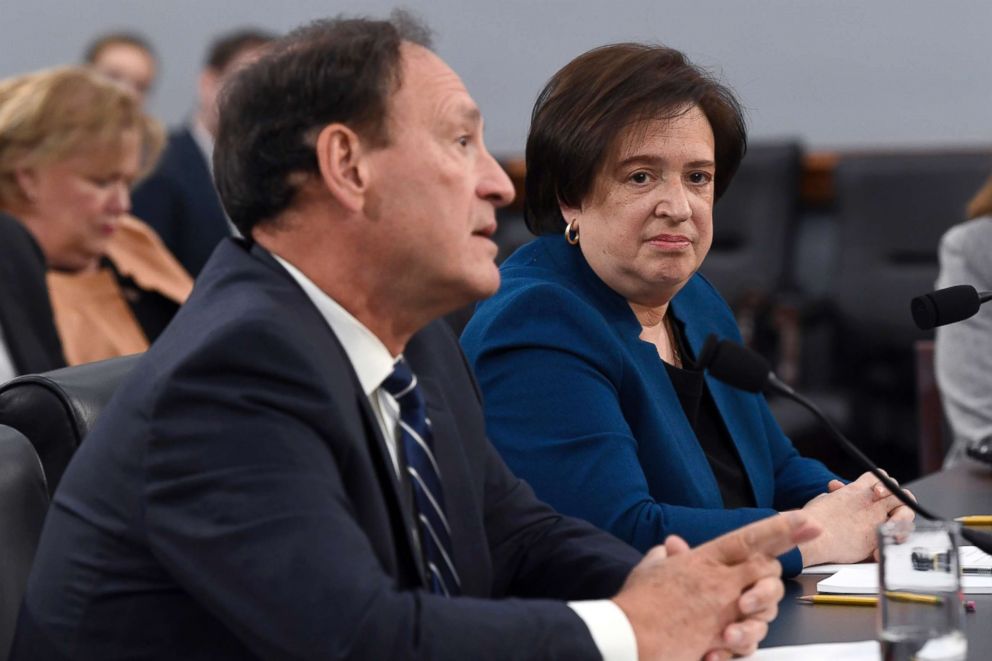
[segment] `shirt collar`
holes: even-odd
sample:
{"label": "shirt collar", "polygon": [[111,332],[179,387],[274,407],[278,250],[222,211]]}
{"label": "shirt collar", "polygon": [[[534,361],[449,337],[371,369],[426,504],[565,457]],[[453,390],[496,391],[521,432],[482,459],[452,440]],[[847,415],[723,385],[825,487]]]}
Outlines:
{"label": "shirt collar", "polygon": [[359,381],[366,396],[370,396],[392,372],[396,361],[400,357],[393,357],[379,338],[291,263],[278,255],[271,253],[301,287],[325,320],[342,345],[358,377]]}

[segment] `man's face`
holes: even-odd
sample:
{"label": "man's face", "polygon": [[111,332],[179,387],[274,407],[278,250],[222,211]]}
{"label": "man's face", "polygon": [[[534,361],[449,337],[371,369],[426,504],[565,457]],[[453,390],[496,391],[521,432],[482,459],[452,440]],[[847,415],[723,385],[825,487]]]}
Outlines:
{"label": "man's face", "polygon": [[144,104],[147,95],[153,86],[156,74],[156,64],[151,54],[136,45],[125,43],[113,43],[101,49],[93,63],[93,67],[100,72],[110,78],[121,83],[135,94],[141,104]]}
{"label": "man's face", "polygon": [[234,56],[222,70],[208,67],[201,72],[198,85],[199,101],[199,117],[204,126],[211,135],[217,137],[218,109],[217,101],[219,93],[228,80],[241,69],[257,60],[264,52],[266,45],[258,45],[243,49]]}
{"label": "man's face", "polygon": [[500,278],[494,260],[498,249],[491,238],[496,228],[495,210],[511,202],[514,192],[509,178],[484,146],[482,115],[457,75],[438,57],[421,46],[405,43],[401,48],[401,85],[388,102],[388,146],[370,153],[371,176],[366,214],[375,227],[375,264],[392,270],[396,284],[413,304],[432,310],[450,311],[496,292]]}

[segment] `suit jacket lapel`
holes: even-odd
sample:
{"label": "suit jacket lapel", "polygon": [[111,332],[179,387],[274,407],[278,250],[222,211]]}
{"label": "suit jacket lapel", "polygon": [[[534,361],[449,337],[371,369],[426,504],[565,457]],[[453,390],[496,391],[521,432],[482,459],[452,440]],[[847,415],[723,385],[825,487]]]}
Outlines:
{"label": "suit jacket lapel", "polygon": [[[337,361],[346,366],[367,443],[369,453],[373,460],[382,496],[393,519],[393,533],[396,540],[396,555],[404,554],[415,569],[421,585],[428,586],[424,565],[417,551],[417,547],[412,538],[414,517],[402,493],[403,486],[399,479],[375,415],[344,349],[317,309],[313,307],[314,317],[327,331],[332,351],[336,351]],[[256,244],[251,246],[251,254],[289,280],[296,286],[296,282],[269,252]],[[300,294],[309,300],[301,289]]]}
{"label": "suit jacket lapel", "polygon": [[402,539],[405,550],[416,570],[421,583],[425,587],[429,585],[423,562],[417,551],[418,546],[414,543],[413,536],[415,518],[411,508],[410,499],[404,498],[402,494],[406,486],[399,479],[378,422],[367,398],[357,384],[356,375],[356,400],[361,413],[370,452],[374,459],[378,478],[384,495],[399,524],[394,526],[397,539]]}

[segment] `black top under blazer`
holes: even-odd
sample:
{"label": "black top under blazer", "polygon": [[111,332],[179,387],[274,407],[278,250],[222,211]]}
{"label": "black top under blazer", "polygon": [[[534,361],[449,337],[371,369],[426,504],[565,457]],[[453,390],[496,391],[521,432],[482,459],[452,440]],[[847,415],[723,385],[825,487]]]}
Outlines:
{"label": "black top under blazer", "polygon": [[404,353],[425,391],[444,488],[462,597],[450,599],[428,593],[414,550],[394,469],[372,411],[344,351],[315,307],[285,270],[267,252],[230,239],[221,244],[202,273],[190,299],[119,390],[66,470],[48,516],[21,615],[12,659],[596,659],[600,656],[583,621],[562,600],[608,597],[618,591],[640,554],[611,536],[553,511],[511,474],[487,440],[477,387],[451,331],[438,321],[414,336]]}

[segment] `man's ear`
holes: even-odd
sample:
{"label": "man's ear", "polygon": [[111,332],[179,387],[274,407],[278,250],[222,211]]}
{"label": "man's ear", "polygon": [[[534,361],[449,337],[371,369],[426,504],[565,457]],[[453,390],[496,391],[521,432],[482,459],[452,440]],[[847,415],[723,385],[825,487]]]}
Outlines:
{"label": "man's ear", "polygon": [[334,197],[337,202],[350,211],[357,212],[363,208],[369,183],[367,153],[359,136],[351,129],[341,123],[333,123],[324,127],[318,135],[316,143],[316,152],[321,178],[326,190]]}

